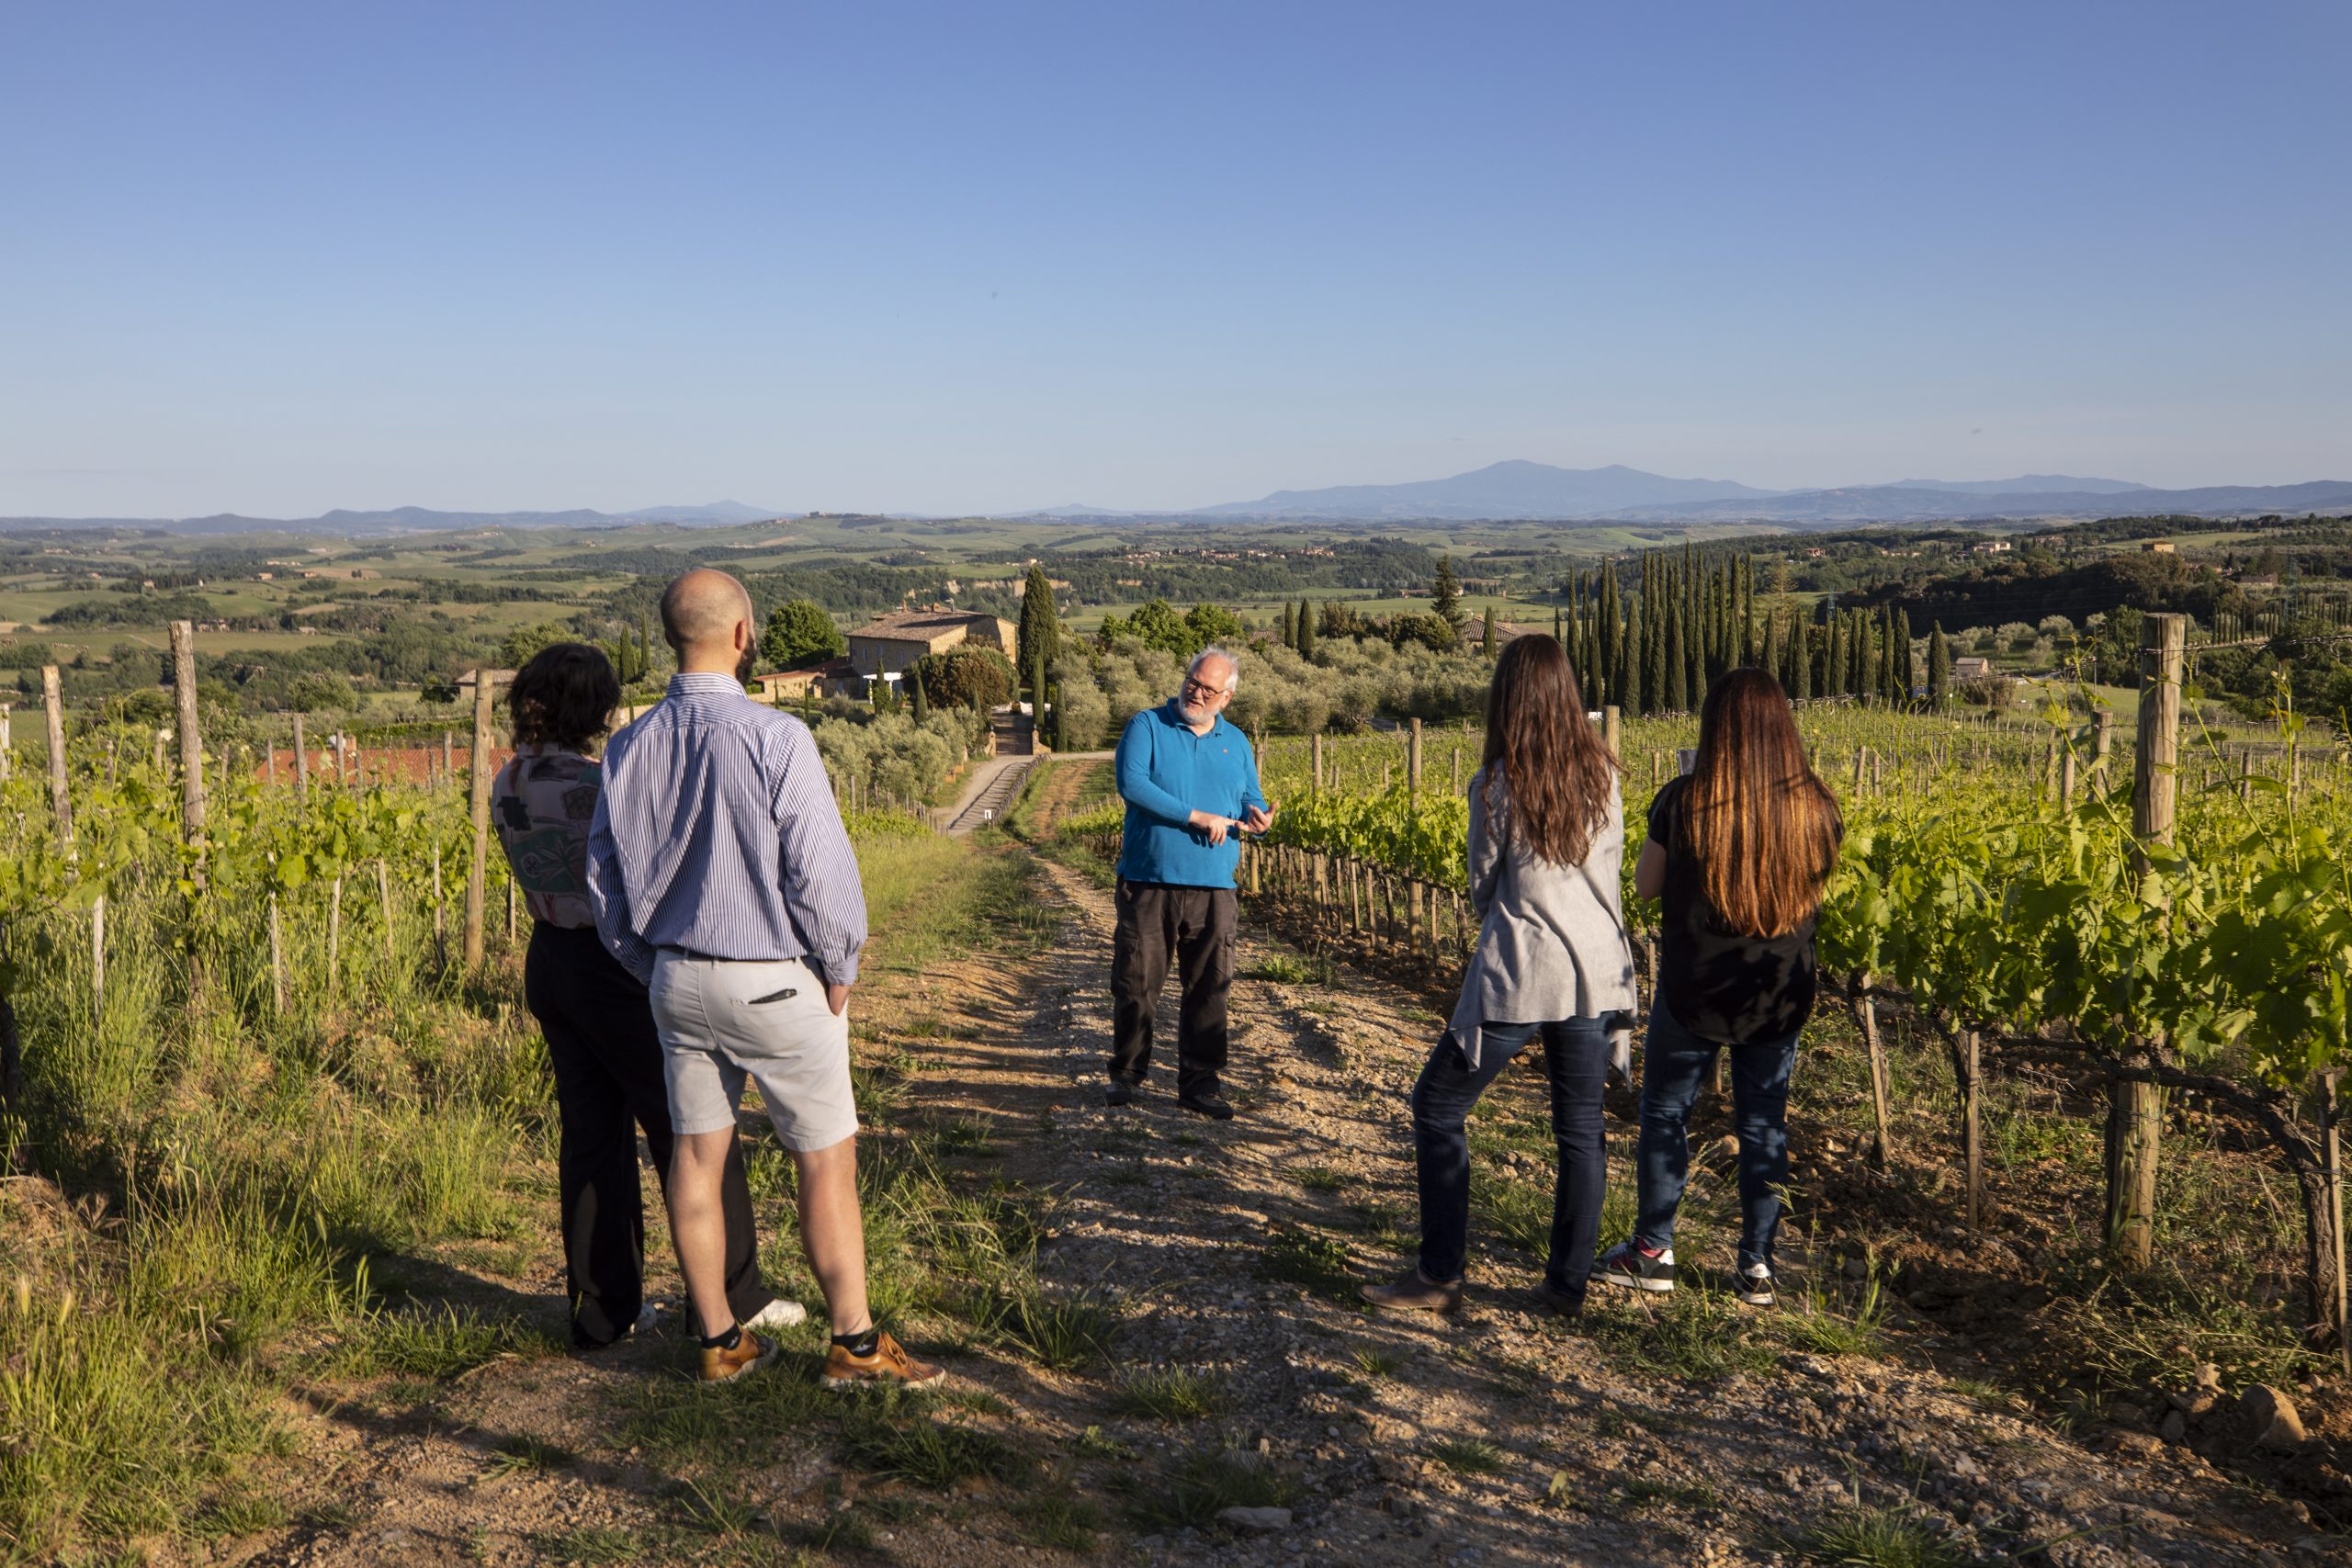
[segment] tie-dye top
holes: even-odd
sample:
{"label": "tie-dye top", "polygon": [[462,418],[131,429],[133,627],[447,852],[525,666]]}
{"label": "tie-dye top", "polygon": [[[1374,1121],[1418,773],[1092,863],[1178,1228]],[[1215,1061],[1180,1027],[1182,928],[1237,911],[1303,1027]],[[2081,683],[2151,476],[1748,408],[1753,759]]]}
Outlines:
{"label": "tie-dye top", "polygon": [[503,848],[533,918],[558,927],[593,930],[596,921],[588,896],[586,875],[588,834],[602,786],[602,764],[579,753],[544,743],[523,747],[497,775],[492,787],[492,818]]}

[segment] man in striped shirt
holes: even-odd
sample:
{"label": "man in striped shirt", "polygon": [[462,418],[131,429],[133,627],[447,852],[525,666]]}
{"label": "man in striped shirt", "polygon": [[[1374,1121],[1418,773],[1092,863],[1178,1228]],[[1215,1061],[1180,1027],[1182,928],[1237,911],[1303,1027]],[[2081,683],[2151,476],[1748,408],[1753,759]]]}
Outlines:
{"label": "man in striped shirt", "polygon": [[797,719],[751,701],[741,686],[757,645],[752,604],[741,583],[721,572],[698,569],[670,583],[662,602],[664,633],[680,663],[663,702],[610,740],[589,842],[588,888],[602,940],[650,988],[676,1137],[670,1190],[673,1231],[703,1346],[703,1378],[720,1382],[763,1365],[775,1348],[736,1323],[724,1292],[720,1180],[744,1082],[756,1081],[778,1136],[797,1165],[801,1238],[832,1318],[824,1386],[933,1383],[944,1372],[911,1358],[868,1313],[845,1012],[867,929],[857,865],[809,730]]}

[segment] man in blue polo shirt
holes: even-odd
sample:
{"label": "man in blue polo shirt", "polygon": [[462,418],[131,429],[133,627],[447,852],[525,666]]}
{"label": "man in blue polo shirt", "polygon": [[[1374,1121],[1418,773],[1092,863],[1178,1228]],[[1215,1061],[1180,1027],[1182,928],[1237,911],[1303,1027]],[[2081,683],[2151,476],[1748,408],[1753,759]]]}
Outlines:
{"label": "man in blue polo shirt", "polygon": [[1114,1034],[1107,1103],[1127,1105],[1149,1066],[1155,1010],[1172,956],[1180,974],[1179,1102],[1185,1110],[1218,1120],[1233,1115],[1218,1087],[1227,1051],[1227,1001],[1233,973],[1237,900],[1234,879],[1240,832],[1263,833],[1274,814],[1261,790],[1252,750],[1242,731],[1221,717],[1238,682],[1238,664],[1232,655],[1212,646],[1194,657],[1179,696],[1131,717],[1117,746],[1114,773],[1126,810],[1118,875],[1113,983]]}

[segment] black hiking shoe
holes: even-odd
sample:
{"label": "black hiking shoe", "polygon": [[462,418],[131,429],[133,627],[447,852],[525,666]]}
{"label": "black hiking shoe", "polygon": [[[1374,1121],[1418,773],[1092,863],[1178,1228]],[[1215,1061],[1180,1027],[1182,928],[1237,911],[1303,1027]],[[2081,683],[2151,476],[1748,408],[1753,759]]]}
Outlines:
{"label": "black hiking shoe", "polygon": [[1756,1306],[1771,1306],[1776,1301],[1774,1277],[1769,1266],[1758,1264],[1747,1264],[1736,1269],[1733,1277],[1734,1293],[1738,1301],[1745,1304]]}
{"label": "black hiking shoe", "polygon": [[1184,1111],[1216,1121],[1230,1121],[1234,1115],[1233,1108],[1216,1089],[1211,1089],[1179,1095],[1179,1104]]}
{"label": "black hiking shoe", "polygon": [[1136,1084],[1128,1080],[1113,1078],[1110,1082],[1105,1094],[1105,1105],[1114,1108],[1126,1106],[1133,1102],[1136,1089]]}
{"label": "black hiking shoe", "polygon": [[1597,1278],[1607,1284],[1660,1293],[1674,1290],[1676,1270],[1671,1247],[1654,1254],[1630,1240],[1610,1249],[1600,1258]]}

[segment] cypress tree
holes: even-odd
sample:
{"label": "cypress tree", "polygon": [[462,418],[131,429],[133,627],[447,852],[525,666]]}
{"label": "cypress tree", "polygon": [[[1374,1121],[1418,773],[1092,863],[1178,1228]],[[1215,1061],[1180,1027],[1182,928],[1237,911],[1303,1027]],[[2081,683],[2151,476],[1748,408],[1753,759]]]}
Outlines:
{"label": "cypress tree", "polygon": [[1491,662],[1498,659],[1498,623],[1495,606],[1490,603],[1485,609],[1482,630],[1482,644],[1486,658]]}
{"label": "cypress tree", "polygon": [[1826,628],[1826,645],[1823,651],[1821,679],[1817,686],[1823,696],[1833,697],[1844,694],[1844,682],[1847,667],[1847,657],[1845,644],[1846,618],[1840,615],[1833,616]]}
{"label": "cypress tree", "polygon": [[1641,639],[1640,599],[1636,598],[1628,606],[1628,622],[1620,646],[1618,678],[1615,686],[1617,700],[1624,716],[1637,716],[1646,712],[1643,680],[1643,662],[1635,650]]}
{"label": "cypress tree", "polygon": [[1685,646],[1684,601],[1679,594],[1671,600],[1668,613],[1666,633],[1664,709],[1668,712],[1685,712],[1690,706],[1690,666]]}
{"label": "cypress tree", "polygon": [[1896,651],[1896,667],[1899,671],[1895,693],[1897,703],[1907,705],[1911,702],[1914,683],[1913,671],[1912,639],[1907,611],[1896,611],[1894,617],[1894,633],[1892,645]]}
{"label": "cypress tree", "polygon": [[1644,713],[1661,712],[1666,694],[1663,616],[1649,558],[1645,556],[1642,596],[1639,604],[1640,637],[1638,640],[1641,673],[1638,681],[1644,695]]}
{"label": "cypress tree", "polygon": [[1811,678],[1812,641],[1808,622],[1804,617],[1793,617],[1791,625],[1790,670],[1787,689],[1792,701],[1811,700],[1812,689]]}
{"label": "cypress tree", "polygon": [[1281,637],[1283,646],[1295,649],[1295,606],[1286,599],[1283,607],[1283,614]]}
{"label": "cypress tree", "polygon": [[1458,581],[1449,555],[1441,558],[1432,588],[1432,613],[1446,623],[1453,632],[1456,647],[1460,643],[1465,615],[1461,605]]}
{"label": "cypress tree", "polygon": [[1951,658],[1949,643],[1939,621],[1931,622],[1931,634],[1928,654],[1927,686],[1927,700],[1930,709],[1940,712],[1947,704],[1951,676]]}
{"label": "cypress tree", "polygon": [[1024,581],[1016,642],[1016,668],[1026,669],[1049,663],[1058,653],[1058,621],[1053,592],[1042,565],[1031,565]]}
{"label": "cypress tree", "polygon": [[[1758,652],[1756,626],[1754,558],[1751,555],[1744,558],[1740,622],[1741,649],[1740,663],[1750,665],[1757,664]],[[1765,667],[1770,669],[1770,660],[1767,660]]]}
{"label": "cypress tree", "polygon": [[911,716],[916,724],[921,725],[928,716],[928,701],[923,682],[917,672],[910,671],[908,683]]}
{"label": "cypress tree", "polygon": [[[1767,628],[1763,651],[1762,667],[1778,680],[1783,679],[1781,672],[1784,667],[1784,650],[1781,641],[1781,628],[1778,617],[1774,617]],[[1742,662],[1754,662],[1752,658]]]}
{"label": "cypress tree", "polygon": [[1296,650],[1302,659],[1311,663],[1315,657],[1317,633],[1314,617],[1307,601],[1301,599],[1296,631]]}
{"label": "cypress tree", "polygon": [[1562,610],[1555,604],[1555,623],[1553,632],[1554,640],[1566,649],[1569,643]]}

